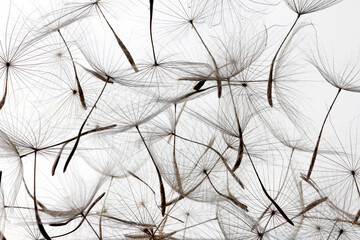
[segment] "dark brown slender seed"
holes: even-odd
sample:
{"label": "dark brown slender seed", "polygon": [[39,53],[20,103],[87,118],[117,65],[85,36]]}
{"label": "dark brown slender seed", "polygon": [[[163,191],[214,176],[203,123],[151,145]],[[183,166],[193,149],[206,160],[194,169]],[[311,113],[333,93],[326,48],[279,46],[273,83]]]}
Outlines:
{"label": "dark brown slender seed", "polygon": [[354,224],[357,223],[357,222],[360,217],[360,208],[354,218],[352,223]]}
{"label": "dark brown slender seed", "polygon": [[85,97],[83,93],[82,87],[81,87],[77,72],[77,71],[73,57],[69,47],[62,34],[59,28],[58,32],[65,45],[70,56],[74,72],[75,76],[75,80],[76,82],[79,95],[80,101],[84,109],[86,110],[87,108],[85,100]]}
{"label": "dark brown slender seed", "polygon": [[97,4],[96,3],[97,8],[103,17],[107,24],[111,30],[118,43],[120,47],[124,53],[130,64],[136,73],[137,72],[139,71],[132,56],[125,45],[122,41],[118,36],[108,21],[99,5]]}
{"label": "dark brown slender seed", "polygon": [[5,87],[3,96],[0,102],[0,108],[1,110],[4,105],[6,100],[8,89],[8,85],[9,71],[9,67],[6,67],[5,74]]}
{"label": "dark brown slender seed", "polygon": [[281,44],[273,58],[271,64],[269,74],[267,90],[267,96],[268,102],[271,107],[273,107],[272,94],[273,73],[275,63],[278,55],[281,49],[292,31],[293,30],[301,15],[302,14],[298,14],[296,19],[293,25],[292,26],[284,39]]}
{"label": "dark brown slender seed", "polygon": [[[80,140],[81,134],[82,136],[82,131],[86,123],[101,97],[107,85],[108,81],[108,80],[107,80],[104,85],[97,99],[87,116],[80,128],[79,131],[79,132],[74,145],[71,152],[70,153],[64,166],[63,171],[64,172],[65,172],[76,150]],[[109,79],[109,77],[107,78]]]}
{"label": "dark brown slender seed", "polygon": [[313,152],[313,153],[310,165],[308,170],[307,177],[309,179],[313,170],[316,159],[321,138],[324,127],[327,120],[334,105],[341,91],[341,88],[339,88],[337,93],[326,115],[322,124],[321,129],[319,133],[315,148]]}
{"label": "dark brown slender seed", "polygon": [[166,198],[165,189],[163,183],[161,174],[159,169],[151,152],[143,136],[140,131],[139,127],[137,125],[136,128],[144,145],[147,150],[150,157],[154,165],[158,176],[160,188],[161,204],[161,208],[162,216],[165,216],[166,204]]}
{"label": "dark brown slender seed", "polygon": [[58,165],[59,161],[61,157],[61,155],[64,149],[68,143],[67,141],[66,144],[65,142],[59,151],[55,160],[52,167],[52,176],[54,176],[56,169]]}
{"label": "dark brown slender seed", "polygon": [[51,240],[50,236],[49,236],[44,227],[41,220],[38,209],[38,204],[36,196],[36,176],[37,160],[36,155],[37,157],[37,153],[35,151],[34,158],[34,176],[33,183],[34,187],[33,196],[34,209],[36,222],[38,226],[40,232],[46,240]]}

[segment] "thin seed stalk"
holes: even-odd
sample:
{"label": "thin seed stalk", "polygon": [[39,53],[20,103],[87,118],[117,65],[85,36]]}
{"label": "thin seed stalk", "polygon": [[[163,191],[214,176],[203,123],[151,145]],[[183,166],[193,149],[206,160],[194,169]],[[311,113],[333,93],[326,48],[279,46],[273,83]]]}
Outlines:
{"label": "thin seed stalk", "polygon": [[177,105],[175,103],[174,107],[174,111],[175,119],[174,126],[173,147],[173,165],[175,173],[177,183],[179,190],[179,191],[181,194],[183,193],[182,184],[180,173],[178,167],[178,165],[176,159],[176,135],[177,113],[176,109]]}
{"label": "thin seed stalk", "polygon": [[235,198],[233,196],[229,196],[222,193],[218,191],[214,185],[213,184],[207,172],[205,170],[204,173],[205,173],[208,180],[209,180],[210,184],[217,194],[231,201],[236,205],[245,211],[248,212],[248,208],[247,205],[244,204],[240,202]]}
{"label": "thin seed stalk", "polygon": [[263,231],[261,235],[259,240],[262,240],[264,236],[264,234],[268,226],[268,223],[269,225],[271,218],[272,220],[273,215],[270,215],[270,216],[267,221],[263,229]]}
{"label": "thin seed stalk", "polygon": [[200,181],[194,186],[189,190],[186,192],[182,192],[180,196],[176,198],[169,201],[167,201],[166,206],[170,206],[170,205],[174,204],[183,199],[189,195],[193,192],[203,183],[206,178],[204,178]]}
{"label": "thin seed stalk", "polygon": [[37,224],[40,232],[44,237],[47,240],[51,240],[50,236],[47,233],[43,225],[40,217],[38,208],[37,204],[36,189],[36,176],[37,160],[36,155],[37,157],[37,153],[35,150],[34,159],[34,177],[33,182],[34,188],[33,195],[34,209],[36,221]]}
{"label": "thin seed stalk", "polygon": [[159,181],[160,187],[161,204],[162,216],[165,216],[166,204],[166,197],[164,185],[163,183],[161,174],[159,169],[151,152],[140,130],[138,126],[136,126],[136,128],[145,147],[154,165],[155,166]]}
{"label": "thin seed stalk", "polygon": [[[321,196],[322,196],[321,192],[319,188],[316,184],[312,179],[307,179],[305,175],[303,174],[302,173],[300,177],[305,181]],[[346,218],[354,218],[354,216],[353,215],[338,207],[338,206],[328,199],[328,203],[331,208],[342,213],[344,215],[348,217]]]}
{"label": "thin seed stalk", "polygon": [[360,217],[360,208],[354,218],[352,223],[354,224],[357,223],[357,222]]}
{"label": "thin seed stalk", "polygon": [[105,192],[103,192],[100,196],[95,199],[93,203],[89,206],[87,212],[86,210],[85,214],[83,213],[79,214],[83,217],[82,218],[76,227],[68,232],[55,236],[53,236],[53,238],[57,238],[65,236],[70,234],[78,230],[86,219],[86,218],[89,214],[93,207],[105,196]]}
{"label": "thin seed stalk", "polygon": [[269,74],[267,90],[267,96],[268,102],[271,107],[273,107],[272,94],[273,73],[274,68],[277,57],[279,53],[290,34],[293,30],[299,19],[301,15],[302,14],[298,14],[296,19],[289,31],[285,37],[277,51],[274,56],[271,63]]}
{"label": "thin seed stalk", "polygon": [[107,24],[111,30],[118,43],[120,47],[124,53],[130,64],[134,70],[135,72],[139,72],[139,71],[132,56],[125,45],[122,41],[118,36],[114,30],[105,16],[99,5],[97,4],[97,8],[103,17]]}
{"label": "thin seed stalk", "polygon": [[[104,127],[99,127],[86,131],[82,133],[81,132],[81,136],[83,136],[96,132],[104,131],[115,127],[117,126],[116,124],[112,124]],[[37,149],[38,152],[51,148],[61,145],[66,144],[72,141],[77,139],[77,136],[76,136],[61,142],[51,145],[47,146]],[[22,158],[34,153],[36,151],[31,151],[19,156]],[[60,149],[60,151],[64,151],[62,150]]]}
{"label": "thin seed stalk", "polygon": [[[293,154],[295,150],[295,148],[292,148],[289,160],[289,162],[286,173],[285,174],[284,180],[282,184],[277,193],[277,194],[274,199],[275,200],[279,197],[281,192],[285,185],[287,178],[291,165]],[[263,212],[260,216],[257,221],[258,224],[265,215],[268,210],[272,205],[272,203],[271,202],[268,206]]]}
{"label": "thin seed stalk", "polygon": [[152,50],[154,60],[154,64],[156,67],[157,63],[158,65],[155,53],[155,51],[153,39],[152,25],[153,17],[153,12],[154,0],[149,0],[150,6],[150,35]]}
{"label": "thin seed stalk", "polygon": [[55,160],[52,167],[52,176],[56,175],[55,174],[56,169],[58,165],[59,161],[61,157],[61,155],[66,146],[69,142],[66,142],[66,144],[65,142],[59,151]]}
{"label": "thin seed stalk", "polygon": [[[298,226],[302,224],[303,220],[305,217],[305,215],[304,214],[322,203],[328,200],[328,198],[327,197],[323,197],[319,199],[314,201],[303,208],[303,210],[293,217],[290,219],[292,220],[300,216],[301,216],[300,224]],[[266,232],[270,232],[278,228],[279,228],[285,224],[286,223],[282,223],[272,228],[267,230]],[[299,226],[298,229],[296,231],[300,230],[299,229]],[[297,235],[297,233],[294,234]],[[294,239],[293,237],[292,239]]]}
{"label": "thin seed stalk", "polygon": [[308,171],[307,175],[307,179],[309,179],[313,170],[316,159],[321,138],[324,127],[327,120],[334,105],[342,89],[340,88],[339,88],[337,93],[328,111],[322,124],[321,129],[318,136],[317,142],[314,149],[310,165]]}
{"label": "thin seed stalk", "polygon": [[288,217],[278,204],[276,202],[268,193],[263,184],[257,171],[250,155],[246,147],[246,145],[244,145],[244,147],[250,160],[252,167],[253,168],[259,182],[263,191],[266,196],[277,209],[284,218],[288,223],[294,226],[294,223]]}
{"label": "thin seed stalk", "polygon": [[226,160],[221,153],[214,148],[206,144],[189,139],[178,135],[176,135],[177,137],[186,141],[188,141],[199,145],[204,146],[215,152],[219,157],[220,159],[223,163],[227,170],[232,176],[239,185],[244,189],[245,187],[241,180],[240,180],[232,170],[228,164],[227,164]]}
{"label": "thin seed stalk", "polygon": [[189,216],[187,213],[186,216],[184,227],[183,236],[182,238],[183,240],[186,239],[185,236],[187,228],[188,220]]}
{"label": "thin seed stalk", "polygon": [[320,204],[324,202],[328,199],[327,197],[323,197],[321,198],[317,200],[316,200],[305,207],[304,210],[299,214],[303,214],[309,211],[314,208]]}
{"label": "thin seed stalk", "polygon": [[[195,31],[200,40],[205,48],[209,55],[212,60],[214,67],[214,71],[216,78],[218,90],[218,98],[221,98],[222,93],[222,89],[221,78],[218,69],[219,69],[217,65],[216,61],[208,47],[201,36],[194,24],[192,20],[189,21]],[[206,80],[202,80],[193,88],[196,90],[198,90],[205,84]]]}
{"label": "thin seed stalk", "polygon": [[360,197],[360,191],[358,183],[355,175],[353,175],[353,177],[355,184],[359,197]]}
{"label": "thin seed stalk", "polygon": [[3,96],[0,102],[0,108],[1,110],[3,106],[4,106],[7,95],[8,84],[9,72],[9,67],[6,67],[5,78],[5,87]]}
{"label": "thin seed stalk", "polygon": [[240,123],[239,118],[236,107],[235,102],[233,95],[231,86],[230,79],[228,79],[228,82],[230,94],[232,102],[233,108],[235,114],[237,126],[238,128],[239,138],[239,142],[237,158],[232,170],[233,171],[238,170],[236,169],[240,166],[243,156],[244,148],[244,144],[242,130]]}
{"label": "thin seed stalk", "polygon": [[77,71],[73,57],[69,47],[62,34],[59,28],[58,32],[60,36],[66,47],[71,59],[73,68],[74,70],[75,78],[77,86],[77,88],[79,95],[80,101],[82,105],[85,110],[87,109],[86,103],[83,91],[81,86],[80,83],[78,76]]}
{"label": "thin seed stalk", "polygon": [[101,91],[97,99],[87,116],[80,128],[79,131],[79,132],[72,150],[69,155],[63,169],[63,172],[65,172],[76,150],[80,140],[81,134],[82,136],[82,131],[85,125],[91,114],[95,108],[103,93],[109,81],[108,81],[110,77],[108,77],[106,82],[105,82],[104,86]]}
{"label": "thin seed stalk", "polygon": [[83,213],[79,214],[83,217],[90,227],[95,234],[99,240],[101,240],[100,236],[98,234],[93,227],[92,224],[91,224]]}
{"label": "thin seed stalk", "polygon": [[102,239],[102,219],[105,208],[106,203],[108,195],[109,195],[109,193],[113,180],[113,175],[110,180],[110,181],[107,191],[108,194],[105,197],[102,208],[99,219],[99,239]]}

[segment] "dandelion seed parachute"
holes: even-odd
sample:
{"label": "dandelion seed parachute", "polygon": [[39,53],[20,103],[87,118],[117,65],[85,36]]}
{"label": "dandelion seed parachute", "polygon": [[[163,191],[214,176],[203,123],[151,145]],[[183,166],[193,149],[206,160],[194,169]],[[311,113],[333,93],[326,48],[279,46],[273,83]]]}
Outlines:
{"label": "dandelion seed parachute", "polygon": [[[321,38],[312,34],[319,26],[299,22],[302,17],[336,5],[341,0],[277,0],[178,0],[166,1],[71,0],[39,2],[34,6],[28,1],[12,0],[10,5],[4,0],[1,7],[0,42],[0,152],[0,238],[15,239],[279,239],[354,239],[359,235],[360,217],[356,127],[351,138],[342,135],[347,126],[345,116],[357,116],[356,101],[332,112],[323,123],[324,137],[320,134],[315,152],[312,146],[317,132],[313,127],[319,113],[326,108],[321,100],[326,87],[308,92],[320,80],[343,94],[338,103],[359,92],[359,56],[348,58],[328,58],[318,42],[306,41]],[[285,11],[297,13],[293,25],[280,46],[275,43],[280,18],[274,19]],[[308,177],[303,174],[313,153],[318,157]],[[342,110],[352,114],[342,116],[338,126],[332,122]],[[344,18],[337,18],[339,26],[351,26]],[[328,130],[330,123],[336,131],[333,139]],[[342,43],[332,30],[331,40]],[[311,54],[306,54],[304,43],[311,49]],[[66,173],[59,171],[59,166],[64,166],[64,157]],[[310,113],[310,108],[323,107]]]}

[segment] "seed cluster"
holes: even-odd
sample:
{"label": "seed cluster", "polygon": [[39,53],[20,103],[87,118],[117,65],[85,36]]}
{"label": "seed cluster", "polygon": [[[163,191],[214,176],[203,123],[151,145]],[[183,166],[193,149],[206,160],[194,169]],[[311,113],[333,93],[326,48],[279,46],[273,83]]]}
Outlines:
{"label": "seed cluster", "polygon": [[[27,2],[5,0],[1,22],[0,57],[0,239],[284,239],[357,239],[360,235],[360,184],[359,123],[357,119],[342,119],[342,127],[332,123],[332,116],[338,114],[342,99],[360,93],[360,60],[354,56],[338,59],[325,48],[315,23],[307,17],[339,7],[348,0],[243,0],[54,0]],[[269,16],[280,9],[293,15],[293,22],[288,25],[268,24]],[[352,115],[359,115],[358,106],[354,104]],[[326,106],[317,103],[320,98],[326,98]],[[344,128],[352,129],[350,134],[342,134]],[[312,93],[318,97],[312,102]]]}

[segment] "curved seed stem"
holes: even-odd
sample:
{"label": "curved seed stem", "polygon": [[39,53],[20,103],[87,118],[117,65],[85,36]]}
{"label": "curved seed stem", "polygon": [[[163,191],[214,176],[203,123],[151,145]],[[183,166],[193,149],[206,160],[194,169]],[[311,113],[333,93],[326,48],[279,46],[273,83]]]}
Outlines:
{"label": "curved seed stem", "polygon": [[328,111],[322,124],[322,126],[318,136],[317,142],[314,149],[310,165],[308,171],[307,175],[307,179],[309,179],[311,175],[316,159],[321,138],[324,127],[331,110],[332,110],[333,106],[335,103],[342,89],[340,87]]}
{"label": "curved seed stem", "polygon": [[360,192],[359,185],[355,176],[356,175],[353,175],[353,179],[355,183],[356,188],[359,196],[360,198]]}
{"label": "curved seed stem", "polygon": [[360,217],[360,208],[354,218],[352,223],[354,224],[357,223],[357,222]]}
{"label": "curved seed stem", "polygon": [[[194,24],[192,20],[189,21],[195,31],[200,40],[205,48],[209,55],[212,60],[214,67],[214,71],[216,78],[218,90],[218,98],[221,98],[222,92],[222,88],[221,79],[218,68],[219,69],[214,57],[198,31]],[[206,80],[202,80],[193,88],[196,90],[200,90],[201,87],[205,84]]]}
{"label": "curved seed stem", "polygon": [[215,152],[219,157],[220,159],[223,163],[227,170],[232,176],[239,185],[244,189],[245,187],[241,180],[240,180],[232,170],[228,164],[227,165],[227,160],[225,159],[221,153],[211,146],[208,145],[200,142],[198,142],[194,140],[188,139],[184,137],[177,135],[176,136],[180,139],[204,146]]}
{"label": "curved seed stem", "polygon": [[[86,131],[82,133],[81,132],[81,136],[83,136],[96,132],[104,131],[110,129],[111,129],[117,126],[116,124],[112,124],[104,127],[99,127]],[[51,148],[64,144],[66,144],[72,141],[77,139],[77,135],[76,137],[71,138],[64,141],[62,141],[62,142],[47,146],[37,149],[38,152]],[[34,153],[36,151],[31,151],[19,156],[21,158],[22,158]]]}
{"label": "curved seed stem", "polygon": [[[173,133],[174,133],[173,140],[173,166],[175,174],[177,185],[181,194],[183,193],[182,184],[181,178],[178,166],[176,158],[176,132],[177,118],[178,120],[177,113],[177,106],[178,105],[174,104],[174,117],[175,117]],[[179,116],[181,113],[180,111]]]}
{"label": "curved seed stem", "polygon": [[277,57],[281,49],[292,31],[293,30],[301,15],[302,14],[298,14],[296,19],[294,23],[285,37],[273,58],[271,63],[269,75],[268,81],[267,92],[267,96],[268,102],[271,107],[273,106],[272,95],[272,91],[273,73],[274,67],[276,60]]}
{"label": "curved seed stem", "polygon": [[87,108],[83,91],[81,86],[80,83],[78,76],[77,71],[73,57],[69,47],[62,34],[59,28],[58,31],[58,32],[60,36],[66,47],[72,62],[72,65],[74,70],[75,78],[79,95],[80,101],[84,109],[86,110]]}
{"label": "curved seed stem", "polygon": [[[78,224],[79,225],[76,225],[74,229],[73,229],[68,232],[55,236],[53,236],[53,238],[57,238],[65,236],[70,234],[74,232],[81,227],[81,226],[86,219],[86,218],[89,214],[92,208],[105,196],[105,192],[104,192],[97,198],[94,201],[88,208],[88,209],[85,213],[81,213],[82,218]],[[60,224],[59,226],[61,226]]]}
{"label": "curved seed stem", "polygon": [[35,150],[34,159],[34,180],[33,178],[34,190],[33,195],[34,209],[36,221],[41,234],[43,235],[46,240],[51,240],[50,236],[47,233],[42,223],[39,213],[37,204],[36,191],[36,172],[37,160],[36,155],[37,157],[37,153]]}
{"label": "curved seed stem", "polygon": [[99,240],[101,240],[100,236],[98,234],[93,227],[92,224],[91,224],[83,213],[79,214],[83,217],[90,227],[95,234]]}
{"label": "curved seed stem", "polygon": [[151,152],[143,136],[140,131],[139,127],[137,125],[136,128],[144,145],[147,150],[152,161],[156,169],[159,180],[160,188],[161,204],[162,216],[165,216],[166,204],[166,200],[165,189],[163,183],[161,174],[159,169]]}
{"label": "curved seed stem", "polygon": [[104,86],[99,95],[97,99],[87,116],[80,128],[79,131],[78,135],[76,139],[76,141],[71,152],[70,153],[64,166],[63,172],[65,172],[76,150],[80,140],[81,134],[82,136],[82,131],[85,125],[91,114],[96,106],[102,95],[107,85],[109,77],[108,77],[106,82],[105,82]]}
{"label": "curved seed stem", "polygon": [[4,106],[7,95],[8,83],[9,71],[9,67],[6,67],[5,80],[5,85],[4,94],[0,102],[0,109]]}
{"label": "curved seed stem", "polygon": [[107,191],[108,194],[105,197],[102,208],[99,219],[99,239],[102,239],[102,219],[104,211],[105,211],[105,207],[108,195],[109,195],[110,190],[113,180],[113,175],[110,180],[110,181]]}
{"label": "curved seed stem", "polygon": [[118,43],[120,47],[124,53],[130,64],[136,73],[137,72],[139,71],[132,56],[125,45],[122,41],[118,36],[108,21],[103,12],[98,4],[96,4],[97,8],[103,17],[107,24],[111,30]]}
{"label": "curved seed stem", "polygon": [[233,171],[238,170],[236,169],[240,166],[243,156],[244,148],[244,144],[242,130],[240,123],[239,118],[236,107],[235,102],[233,95],[231,86],[230,79],[228,79],[228,82],[230,94],[234,112],[235,114],[237,126],[238,127],[239,141],[238,151],[237,158],[232,170]]}
{"label": "curved seed stem", "polygon": [[57,156],[53,164],[52,169],[52,176],[54,176],[56,169],[58,165],[59,161],[61,157],[61,155],[66,146],[69,142],[65,142],[67,143],[64,143],[57,155]]}
{"label": "curved seed stem", "polygon": [[231,196],[226,195],[218,191],[214,185],[213,184],[207,172],[205,170],[204,173],[206,174],[208,181],[209,179],[210,184],[217,194],[231,201],[236,205],[241,208],[245,211],[248,212],[248,208],[247,205],[244,204],[240,202],[235,198]]}
{"label": "curved seed stem", "polygon": [[154,64],[156,67],[157,63],[158,65],[155,53],[155,51],[153,39],[152,27],[153,13],[154,0],[149,0],[150,4],[150,36],[152,48],[152,51],[154,60]]}
{"label": "curved seed stem", "polygon": [[247,149],[246,145],[244,145],[244,147],[249,158],[252,166],[259,182],[263,191],[266,196],[277,209],[284,218],[288,223],[294,226],[294,223],[289,219],[285,213],[281,208],[276,202],[268,193],[263,184],[257,171],[250,155]]}

